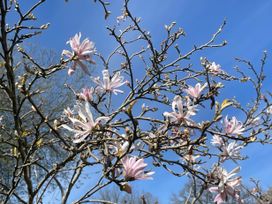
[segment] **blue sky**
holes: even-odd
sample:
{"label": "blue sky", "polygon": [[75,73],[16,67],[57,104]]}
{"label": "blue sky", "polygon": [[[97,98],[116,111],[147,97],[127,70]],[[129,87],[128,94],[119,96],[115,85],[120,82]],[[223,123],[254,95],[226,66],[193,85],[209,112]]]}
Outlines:
{"label": "blue sky", "polygon": [[[160,43],[164,35],[164,25],[176,21],[178,26],[182,27],[188,35],[181,41],[180,46],[185,50],[189,50],[195,44],[200,44],[207,41],[218,28],[225,18],[227,19],[227,24],[219,40],[225,39],[229,43],[226,47],[218,49],[211,49],[198,54],[192,58],[192,62],[199,63],[199,56],[205,56],[221,65],[223,69],[229,72],[233,72],[233,67],[237,64],[233,57],[240,57],[251,60],[254,64],[258,64],[262,55],[262,50],[267,50],[269,55],[266,72],[268,79],[272,79],[271,62],[270,57],[272,45],[272,29],[271,25],[272,13],[272,0],[266,0],[258,1],[252,0],[205,0],[132,0],[131,5],[131,9],[133,14],[142,18],[142,26],[151,32],[154,43]],[[112,25],[116,20],[116,16],[121,15],[122,0],[114,0],[110,8],[112,14],[109,19],[105,22],[101,6],[88,0],[70,0],[68,4],[61,0],[48,0],[38,11],[36,15],[41,23],[45,23],[50,22],[51,26],[43,35],[32,40],[43,48],[55,50],[60,55],[62,50],[68,48],[65,44],[67,40],[77,32],[82,32],[83,37],[88,37],[95,42],[98,51],[106,55],[114,48],[115,44],[105,28],[108,25]],[[272,173],[272,162],[269,156],[272,152],[271,147],[258,145],[248,149],[246,153],[249,157],[248,161],[242,161],[242,174],[246,183],[252,177],[256,178],[261,180],[264,187],[268,187],[272,182],[271,171]],[[162,203],[166,203],[173,192],[177,192],[183,185],[184,179],[172,177],[167,174],[163,171],[157,171],[153,181],[137,182],[135,188],[139,191],[144,190],[152,193],[159,198]],[[230,84],[223,93],[230,98],[235,94],[238,99],[246,96],[250,96],[252,93],[246,93],[240,86]],[[266,90],[271,90],[271,83],[265,83]],[[97,66],[96,71],[100,74],[101,68]],[[76,197],[79,194],[75,193],[72,197]],[[235,93],[232,91],[235,87]]]}

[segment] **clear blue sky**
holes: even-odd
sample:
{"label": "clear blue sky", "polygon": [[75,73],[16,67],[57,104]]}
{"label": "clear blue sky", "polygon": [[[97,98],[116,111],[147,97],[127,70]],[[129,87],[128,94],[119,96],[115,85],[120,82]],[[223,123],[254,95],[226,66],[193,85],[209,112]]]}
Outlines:
{"label": "clear blue sky", "polygon": [[[143,19],[142,23],[143,27],[150,31],[155,43],[159,43],[163,36],[164,32],[164,25],[176,21],[178,26],[183,27],[187,35],[181,44],[182,49],[188,50],[195,44],[199,44],[207,41],[216,30],[226,17],[227,25],[220,39],[225,39],[229,42],[226,47],[219,49],[213,49],[196,55],[192,60],[198,64],[199,56],[205,56],[221,65],[224,70],[231,72],[236,63],[233,57],[240,57],[249,59],[254,63],[258,64],[263,50],[267,50],[269,55],[266,72],[270,79],[272,79],[271,63],[272,33],[272,0],[266,0],[259,1],[253,0],[205,0],[132,0],[131,7],[135,16],[139,16]],[[67,40],[77,32],[82,32],[83,37],[88,37],[97,44],[96,46],[100,53],[107,54],[113,49],[115,44],[108,35],[105,26],[114,22],[121,13],[122,0],[114,0],[110,8],[112,14],[109,20],[105,21],[101,6],[89,0],[72,0],[68,3],[64,3],[64,0],[48,0],[39,11],[36,15],[40,22],[51,23],[50,29],[41,36],[36,38],[34,42],[39,44],[44,48],[55,50],[60,55],[63,48],[68,48],[65,44]],[[246,183],[252,177],[262,180],[263,186],[267,187],[272,184],[272,160],[270,156],[272,152],[272,148],[268,146],[264,147],[260,145],[251,148],[246,152],[249,157],[247,161],[242,162],[242,172],[243,178]],[[167,204],[172,192],[176,192],[183,187],[184,180],[170,176],[163,171],[156,171],[153,181],[137,182],[135,188],[139,191],[143,190],[151,192],[160,199],[161,203]],[[251,93],[246,93],[238,87],[230,84],[224,93],[229,99],[235,94],[238,99]],[[267,82],[266,86],[268,90],[271,90],[271,86]],[[72,196],[76,198],[78,194],[76,193]],[[101,68],[97,67],[99,73]],[[236,92],[232,93],[234,87]]]}

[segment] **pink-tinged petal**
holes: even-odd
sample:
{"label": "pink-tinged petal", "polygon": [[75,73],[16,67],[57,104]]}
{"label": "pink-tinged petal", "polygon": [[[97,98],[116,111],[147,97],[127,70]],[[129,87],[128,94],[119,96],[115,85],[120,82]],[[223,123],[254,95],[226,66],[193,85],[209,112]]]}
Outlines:
{"label": "pink-tinged petal", "polygon": [[77,65],[75,61],[72,66],[72,68],[71,66],[68,70],[68,75],[70,76],[75,72],[76,66]]}
{"label": "pink-tinged petal", "polygon": [[79,42],[80,36],[78,40],[78,35],[77,34],[71,39],[70,40],[70,46],[72,49],[73,50],[76,52],[78,52],[79,46]]}
{"label": "pink-tinged petal", "polygon": [[85,123],[75,118],[69,117],[69,119],[73,124],[73,125],[78,127],[83,128],[85,127]]}
{"label": "pink-tinged petal", "polygon": [[78,93],[79,99],[84,100],[88,102],[94,101],[93,100],[94,88],[92,87],[90,88],[83,88],[82,92],[79,94]]}
{"label": "pink-tinged petal", "polygon": [[176,96],[174,99],[175,102],[176,100],[176,105],[179,113],[183,113],[183,106],[182,101],[180,96]]}
{"label": "pink-tinged petal", "polygon": [[122,162],[124,170],[124,176],[126,180],[132,180],[147,179],[151,179],[151,177],[149,177],[155,173],[153,172],[145,172],[144,169],[147,165],[144,161],[143,159],[138,159],[135,157],[126,157],[122,159]]}
{"label": "pink-tinged petal", "polygon": [[78,51],[80,44],[81,33],[80,32],[74,36],[70,41],[70,45],[72,49]]}
{"label": "pink-tinged petal", "polygon": [[230,181],[228,181],[228,185],[233,188],[239,186],[241,183],[241,179],[240,178],[236,178]]}
{"label": "pink-tinged petal", "polygon": [[231,178],[232,177],[238,173],[240,172],[241,168],[242,167],[237,166],[239,167],[237,167],[230,172],[229,173],[227,177],[227,178]]}
{"label": "pink-tinged petal", "polygon": [[165,112],[163,114],[166,118],[170,118],[174,120],[177,120],[177,114],[172,112],[173,113]]}
{"label": "pink-tinged petal", "polygon": [[125,82],[127,81],[123,82],[124,78],[122,76],[121,77],[119,72],[115,74],[112,78],[111,80],[109,72],[108,70],[103,70],[102,72],[103,78],[103,82],[101,81],[99,77],[93,78],[92,79],[95,83],[99,85],[97,89],[102,92],[111,92],[115,94],[116,95],[119,93],[123,93],[123,91],[118,89],[117,88],[127,83]]}
{"label": "pink-tinged petal", "polygon": [[78,105],[79,107],[78,106],[79,111],[78,109],[78,114],[81,120],[85,123],[89,122],[88,121],[87,117],[86,116],[86,112],[82,107],[81,109],[80,105]]}
{"label": "pink-tinged petal", "polygon": [[225,203],[224,202],[226,198],[226,195],[223,193],[219,193],[219,195],[218,193],[214,199],[214,202],[217,204]]}
{"label": "pink-tinged petal", "polygon": [[156,173],[154,171],[150,171],[152,172],[145,173],[145,179],[147,179],[154,180],[152,179],[154,178],[150,177]]}
{"label": "pink-tinged petal", "polygon": [[67,129],[67,130],[75,133],[78,132],[77,130],[73,129],[67,125],[63,124],[62,126],[61,124],[61,127]]}
{"label": "pink-tinged petal", "polygon": [[114,89],[112,92],[116,95],[118,95],[118,93],[124,93],[124,91],[118,89]]}
{"label": "pink-tinged petal", "polygon": [[105,91],[110,91],[111,89],[110,84],[110,80],[109,71],[108,70],[104,70],[102,71],[103,77],[104,86],[103,84]]}
{"label": "pink-tinged petal", "polygon": [[141,158],[142,159],[138,159],[132,166],[132,168],[143,169],[147,166],[147,164],[143,162],[145,161]]}

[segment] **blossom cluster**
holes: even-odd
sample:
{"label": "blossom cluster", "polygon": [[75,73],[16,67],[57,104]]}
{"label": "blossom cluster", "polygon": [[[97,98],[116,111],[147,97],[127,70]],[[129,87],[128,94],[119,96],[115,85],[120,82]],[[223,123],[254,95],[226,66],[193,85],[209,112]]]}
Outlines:
{"label": "blossom cluster", "polygon": [[[165,33],[159,43],[154,33],[142,28],[141,18],[133,16],[130,7],[131,1],[125,0],[122,9],[122,14],[116,18],[117,23],[111,20],[107,30],[113,42],[108,48],[115,46],[113,50],[107,50],[107,56],[99,52],[98,46],[91,39],[83,38],[79,31],[66,42],[68,49],[63,49],[59,62],[53,64],[51,53],[43,52],[29,54],[32,49],[24,48],[25,42],[48,28],[48,24],[38,26],[33,12],[46,1],[38,1],[28,8],[15,1],[10,0],[0,4],[3,19],[1,24],[0,99],[0,145],[1,153],[0,200],[6,203],[43,203],[52,193],[52,188],[56,193],[57,199],[64,203],[70,202],[71,194],[86,173],[90,173],[95,183],[89,188],[85,189],[73,203],[108,202],[103,200],[93,200],[97,192],[110,185],[115,185],[127,193],[132,193],[132,181],[142,183],[147,180],[156,179],[155,168],[178,177],[186,176],[193,181],[186,202],[191,203],[201,203],[204,193],[208,191],[214,193],[211,199],[218,204],[231,201],[238,203],[249,203],[243,192],[241,161],[247,159],[246,151],[251,144],[272,144],[272,93],[266,89],[264,68],[267,56],[265,51],[258,68],[252,63],[243,59],[234,59],[243,66],[235,66],[235,72],[225,65],[203,57],[197,63],[193,55],[206,49],[221,47],[227,43],[218,38],[225,25],[225,21],[206,42],[194,44],[188,50],[179,45],[186,32],[174,22],[164,26]],[[235,96],[232,90],[228,92],[228,84],[251,88],[254,93]],[[105,18],[115,14],[108,11],[110,2],[99,0],[105,13]],[[252,193],[259,204],[264,201],[257,187]],[[68,78],[63,76],[63,69],[68,72]],[[209,195],[204,202],[212,202]],[[141,197],[142,203],[146,203],[145,197]],[[225,99],[220,104],[223,94]]]}
{"label": "blossom cluster", "polygon": [[[144,162],[144,157],[128,155],[139,150],[135,143],[138,136],[146,139],[140,142],[144,146],[148,146],[148,151],[159,151],[158,141],[162,138],[167,138],[167,146],[161,148],[172,149],[182,158],[183,164],[193,172],[201,171],[201,161],[206,154],[201,153],[197,148],[198,143],[203,146],[204,142],[199,140],[192,140],[197,131],[204,131],[209,128],[210,134],[212,134],[211,144],[220,150],[218,164],[211,171],[212,178],[217,180],[217,185],[209,188],[209,192],[216,192],[217,194],[213,200],[218,204],[223,203],[231,196],[241,203],[243,202],[240,198],[239,193],[240,177],[232,178],[240,171],[240,167],[236,168],[229,173],[221,167],[226,160],[233,160],[237,165],[237,160],[243,159],[239,151],[245,146],[238,141],[246,130],[245,125],[234,116],[229,119],[226,115],[219,129],[214,124],[218,119],[211,123],[207,122],[197,123],[194,119],[200,108],[204,106],[200,101],[211,98],[211,91],[215,91],[222,86],[218,84],[211,86],[211,84],[198,82],[194,85],[185,85],[182,89],[181,93],[175,94],[171,104],[172,112],[163,111],[164,121],[150,132],[144,134],[136,129],[132,138],[129,126],[125,128],[126,134],[121,134],[117,133],[122,124],[120,119],[113,123],[116,112],[108,111],[107,115],[104,114],[97,108],[98,102],[104,101],[104,97],[109,93],[116,95],[124,92],[121,88],[124,84],[129,84],[121,74],[120,70],[111,75],[109,68],[102,70],[102,78],[92,76],[91,79],[96,86],[89,88],[83,88],[82,92],[76,95],[82,102],[78,103],[73,111],[67,108],[64,112],[68,119],[61,127],[73,133],[73,143],[87,143],[94,138],[98,138],[101,134],[110,139],[109,145],[106,141],[105,147],[107,154],[107,167],[110,167],[115,161],[117,165],[114,171],[115,178],[119,176],[123,175],[123,179],[115,182],[124,190],[130,193],[131,188],[128,182],[136,180],[151,179],[154,171],[144,171],[148,164]],[[81,67],[85,73],[89,74],[83,61],[94,63],[91,56],[97,52],[93,43],[86,39],[81,43],[80,40],[81,34],[79,33],[68,41],[72,49],[72,52],[65,50],[62,53],[75,63],[69,68],[68,73],[70,75],[74,72],[77,66]],[[209,62],[207,59],[201,58],[201,63],[204,67],[206,73],[215,77],[226,74],[221,68],[219,64]],[[133,120],[136,127],[138,124],[131,114],[131,110],[136,102],[136,100],[125,104],[119,111],[123,112]],[[221,114],[217,118],[222,118],[221,111],[233,103],[226,101],[221,106],[217,105],[217,112]],[[142,103],[142,115],[154,109]],[[159,89],[155,83],[154,88],[154,95],[158,97],[162,96]],[[94,120],[91,108],[101,115]],[[66,125],[70,122],[72,126]],[[268,107],[267,113],[271,110]],[[230,139],[238,139],[233,141]]]}
{"label": "blossom cluster", "polygon": [[240,198],[239,191],[240,193],[239,187],[241,183],[241,178],[239,177],[232,178],[240,171],[240,167],[238,167],[234,169],[230,172],[229,173],[224,169],[220,167],[216,167],[212,173],[215,178],[218,179],[219,182],[218,186],[208,188],[210,192],[216,192],[217,194],[214,199],[214,202],[218,204],[225,203],[223,202],[227,201],[229,196],[235,198],[238,203],[244,203],[242,199]]}
{"label": "blossom cluster", "polygon": [[79,66],[80,66],[83,71],[87,74],[91,74],[90,73],[87,66],[83,63],[85,61],[93,64],[95,63],[92,59],[92,55],[96,53],[96,51],[94,43],[88,39],[87,38],[82,41],[84,42],[80,42],[81,37],[81,33],[78,33],[68,41],[67,42],[68,45],[69,43],[72,50],[72,52],[67,50],[63,50],[62,55],[63,55],[69,58],[67,59],[73,60],[74,63],[73,64],[68,70],[68,74],[71,75],[74,73],[78,65]]}

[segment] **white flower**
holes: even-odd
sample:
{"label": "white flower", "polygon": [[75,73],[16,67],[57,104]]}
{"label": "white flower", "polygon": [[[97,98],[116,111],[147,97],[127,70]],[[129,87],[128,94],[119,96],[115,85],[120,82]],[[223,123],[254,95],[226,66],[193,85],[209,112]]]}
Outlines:
{"label": "white flower", "polygon": [[104,70],[102,71],[103,77],[103,81],[100,80],[100,77],[93,78],[93,80],[97,85],[98,83],[98,91],[103,92],[103,91],[108,92],[112,92],[116,95],[119,93],[123,93],[123,91],[118,89],[116,89],[123,85],[127,83],[127,81],[123,81],[124,79],[124,77],[122,76],[120,76],[120,72],[116,72],[112,78],[110,78],[109,72],[108,70]]}
{"label": "white flower", "polygon": [[67,115],[69,120],[72,122],[73,126],[73,128],[72,128],[67,125],[62,125],[62,127],[74,133],[75,133],[73,141],[75,143],[79,143],[81,142],[92,133],[93,129],[102,121],[107,121],[111,118],[105,116],[99,117],[95,120],[94,121],[93,116],[90,110],[89,103],[85,101],[85,105],[79,104],[77,105],[78,111],[78,117],[74,118],[72,114],[71,116],[71,112]]}
{"label": "white flower", "polygon": [[196,87],[193,87],[189,85],[189,88],[185,90],[185,92],[194,98],[198,98],[200,95],[200,94],[202,91],[207,85],[207,83],[205,83],[202,87],[200,83],[198,83],[194,86]]}
{"label": "white flower", "polygon": [[235,161],[235,160],[240,159],[241,159],[240,151],[243,147],[242,145],[238,145],[236,142],[232,142],[227,145],[228,146],[224,145],[222,148],[223,153],[222,154],[222,159],[225,160],[228,158],[230,158]]}
{"label": "white flower", "polygon": [[173,101],[172,104],[172,108],[173,112],[164,112],[164,114],[163,115],[169,119],[171,123],[175,123],[180,124],[180,123],[191,124],[193,121],[189,118],[192,116],[196,114],[196,106],[191,104],[191,101],[188,97],[187,100],[184,104],[181,97],[182,96],[177,96],[179,95],[175,96]]}
{"label": "white flower", "polygon": [[236,117],[232,117],[231,120],[228,120],[228,116],[226,116],[224,120],[224,127],[225,133],[230,134],[242,134],[244,130],[242,122],[237,120]]}
{"label": "white flower", "polygon": [[215,146],[218,146],[216,145],[221,146],[224,144],[223,138],[222,140],[221,136],[217,135],[213,135],[213,137],[211,141],[211,144]]}
{"label": "white flower", "polygon": [[212,73],[216,75],[217,74],[219,74],[223,72],[222,68],[221,70],[221,65],[217,64],[214,62],[213,62],[208,66],[208,70]]}
{"label": "white flower", "polygon": [[[88,39],[89,38],[84,39],[82,43],[80,42],[81,34],[80,32],[79,34],[77,34],[68,41],[67,44],[70,44],[71,50],[72,48],[72,52],[67,50],[63,50],[62,55],[64,55],[69,58],[74,60],[74,63],[70,69],[69,67],[68,73],[69,75],[73,74],[77,66],[79,65],[85,73],[89,75],[90,73],[88,70],[87,66],[83,63],[83,61],[87,61],[87,62],[95,64],[95,63],[92,59],[92,55],[96,53],[96,50],[93,42]],[[74,59],[72,58],[75,57]]]}
{"label": "white flower", "polygon": [[82,92],[79,94],[79,98],[86,101],[90,102],[93,101],[94,88],[92,87],[90,88],[83,88]]}
{"label": "white flower", "polygon": [[215,192],[219,193],[215,196],[214,201],[215,203],[219,204],[223,203],[228,200],[228,196],[230,196],[236,199],[238,203],[243,203],[239,195],[239,189],[236,188],[240,186],[241,181],[240,177],[231,178],[234,176],[240,171],[240,167],[235,167],[237,168],[233,169],[229,174],[226,170],[219,167],[217,167],[216,172],[220,182],[219,182],[218,186],[212,187],[209,188],[209,191],[211,192]]}

